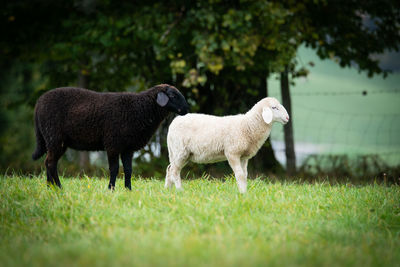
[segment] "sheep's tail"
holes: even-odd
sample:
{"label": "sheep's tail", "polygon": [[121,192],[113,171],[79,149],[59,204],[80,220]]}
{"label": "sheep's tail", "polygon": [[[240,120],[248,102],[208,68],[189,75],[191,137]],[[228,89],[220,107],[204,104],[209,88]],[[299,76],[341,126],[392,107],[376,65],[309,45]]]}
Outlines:
{"label": "sheep's tail", "polygon": [[39,158],[45,154],[47,150],[46,148],[45,141],[41,132],[39,128],[37,115],[35,113],[35,126],[36,144],[36,148],[32,155],[32,159],[35,160],[39,159]]}

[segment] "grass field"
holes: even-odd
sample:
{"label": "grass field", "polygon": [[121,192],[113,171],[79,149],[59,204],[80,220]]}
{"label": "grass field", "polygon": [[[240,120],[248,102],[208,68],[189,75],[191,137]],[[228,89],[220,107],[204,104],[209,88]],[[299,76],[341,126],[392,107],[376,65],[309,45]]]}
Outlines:
{"label": "grass field", "polygon": [[131,265],[150,266],[158,265],[173,266],[291,266],[400,266],[400,188],[395,186],[387,187],[379,185],[362,186],[289,183],[271,183],[260,180],[250,180],[248,194],[240,195],[232,178],[223,181],[203,179],[184,181],[185,192],[163,189],[163,181],[135,179],[133,183],[134,190],[130,193],[124,189],[122,181],[118,180],[115,192],[106,191],[107,179],[62,179],[63,190],[47,189],[44,176],[34,178],[8,177],[0,176],[0,266],[111,266]]}

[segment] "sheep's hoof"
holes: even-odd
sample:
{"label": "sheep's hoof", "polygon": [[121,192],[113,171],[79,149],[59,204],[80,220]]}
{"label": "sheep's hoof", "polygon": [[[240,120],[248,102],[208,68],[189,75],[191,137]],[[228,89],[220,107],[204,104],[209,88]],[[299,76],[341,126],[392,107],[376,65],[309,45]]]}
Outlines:
{"label": "sheep's hoof", "polygon": [[239,186],[238,190],[239,188],[239,193],[244,194],[247,192],[246,188],[240,188]]}
{"label": "sheep's hoof", "polygon": [[183,187],[178,187],[177,186],[176,191],[181,192],[185,191],[184,190]]}
{"label": "sheep's hoof", "polygon": [[129,186],[126,186],[124,187],[130,191],[132,190],[130,184]]}
{"label": "sheep's hoof", "polygon": [[62,187],[61,185],[54,184],[56,183],[51,183],[47,182],[47,188],[52,189],[60,189],[61,191]]}
{"label": "sheep's hoof", "polygon": [[113,186],[110,184],[109,183],[108,188],[109,190],[114,191],[115,190],[115,186]]}

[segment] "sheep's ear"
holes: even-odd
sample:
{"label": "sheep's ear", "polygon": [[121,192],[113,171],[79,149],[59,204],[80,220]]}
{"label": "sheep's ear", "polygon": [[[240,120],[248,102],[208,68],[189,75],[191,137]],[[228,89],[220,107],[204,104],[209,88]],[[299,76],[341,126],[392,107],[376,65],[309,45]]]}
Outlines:
{"label": "sheep's ear", "polygon": [[262,113],[263,120],[268,124],[270,124],[271,123],[273,118],[273,114],[272,110],[268,107],[264,107]]}
{"label": "sheep's ear", "polygon": [[159,92],[157,95],[157,99],[156,101],[159,106],[163,107],[168,103],[169,99],[167,95],[163,92]]}

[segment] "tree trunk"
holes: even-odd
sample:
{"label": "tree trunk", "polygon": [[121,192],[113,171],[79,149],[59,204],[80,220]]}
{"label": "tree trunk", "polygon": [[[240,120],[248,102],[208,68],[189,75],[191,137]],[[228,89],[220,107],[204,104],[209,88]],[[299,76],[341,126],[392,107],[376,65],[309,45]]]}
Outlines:
{"label": "tree trunk", "polygon": [[284,72],[281,72],[281,90],[283,106],[285,107],[289,115],[290,119],[288,123],[284,127],[285,147],[286,161],[287,171],[288,175],[294,175],[296,171],[296,162],[294,146],[294,139],[292,122],[293,120],[291,109],[291,101],[289,87],[288,68],[286,65]]}
{"label": "tree trunk", "polygon": [[[79,165],[81,169],[85,169],[87,170],[90,164],[89,152],[87,151],[79,151]],[[78,87],[84,88],[88,88],[88,86],[89,78],[86,70],[84,69],[83,69],[79,72],[78,79]]]}

